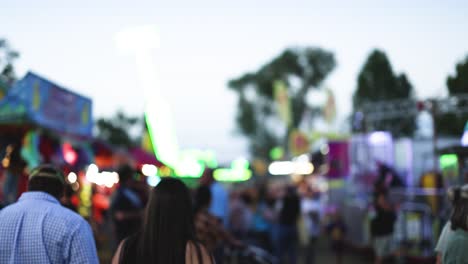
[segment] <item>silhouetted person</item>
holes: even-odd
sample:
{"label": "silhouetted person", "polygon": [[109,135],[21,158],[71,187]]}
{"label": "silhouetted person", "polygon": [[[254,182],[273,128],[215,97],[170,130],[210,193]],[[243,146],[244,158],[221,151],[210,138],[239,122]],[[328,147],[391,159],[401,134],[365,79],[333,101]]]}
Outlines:
{"label": "silhouetted person", "polygon": [[401,178],[396,171],[392,168],[382,163],[378,163],[378,177],[377,184],[384,184],[386,188],[398,188],[405,187],[405,183],[401,180]]}
{"label": "silhouetted person", "polygon": [[[26,163],[20,158],[17,150],[11,150],[12,152],[9,166],[5,171],[5,178],[3,186],[4,200],[4,205],[8,205],[14,203],[17,199],[21,192],[20,187],[21,179],[24,175],[23,174],[24,168],[25,170]],[[10,148],[15,148],[12,146],[8,146],[7,149]]]}
{"label": "silhouetted person", "polygon": [[214,255],[217,263],[222,263],[223,257],[223,245],[226,244],[233,246],[241,246],[241,243],[225,230],[221,220],[213,215],[209,210],[212,200],[210,189],[208,186],[200,186],[195,193],[195,197],[194,220],[197,239],[206,246],[210,253]]}
{"label": "silhouetted person", "polygon": [[326,228],[327,229],[327,233],[329,237],[331,249],[335,257],[335,264],[339,264],[343,263],[343,259],[346,242],[347,227],[340,213],[338,208],[336,208],[331,216],[331,219]]}
{"label": "silhouetted person", "polygon": [[209,209],[210,213],[218,218],[222,221],[223,225],[227,224],[228,220],[228,213],[229,207],[228,194],[224,187],[219,182],[214,179],[214,170],[210,168],[206,168],[200,181],[200,184],[204,186],[208,186],[211,192],[213,198]]}
{"label": "silhouetted person", "polygon": [[296,260],[297,240],[298,240],[297,233],[297,221],[299,217],[300,211],[300,200],[294,188],[290,187],[287,192],[282,202],[282,206],[279,217],[279,254],[280,262],[286,255],[290,264],[295,264]]}
{"label": "silhouetted person", "polygon": [[111,203],[110,210],[112,219],[114,223],[117,241],[119,243],[126,237],[131,235],[138,231],[141,226],[142,221],[144,204],[136,191],[132,188],[135,180],[133,178],[134,171],[129,165],[124,165],[118,170],[119,178],[119,186],[115,193]]}
{"label": "silhouetted person", "polygon": [[81,216],[60,205],[59,200],[63,194],[65,181],[62,172],[50,165],[42,165],[33,170],[29,176],[28,191],[22,194],[19,201],[3,209],[0,213],[0,263],[98,263],[95,243],[90,226]]}
{"label": "silhouetted person", "polygon": [[308,239],[308,243],[305,249],[305,264],[311,264],[315,263],[315,259],[317,243],[320,234],[321,226],[321,215],[322,207],[319,196],[318,194],[313,192],[310,187],[307,187],[306,192],[301,200],[301,211],[303,215],[304,222],[306,227]]}
{"label": "silhouetted person", "polygon": [[386,189],[382,188],[378,188],[374,194],[374,202],[375,216],[371,223],[371,233],[373,240],[373,245],[376,258],[375,263],[377,264],[381,263],[387,257],[391,255],[393,250],[392,246],[393,238],[394,226],[396,219],[396,215],[395,211],[393,207],[388,200],[387,195]]}
{"label": "silhouetted person", "polygon": [[253,215],[249,207],[251,203],[251,197],[244,193],[233,192],[230,204],[230,208],[228,226],[231,231],[236,238],[242,240],[246,239],[249,230]]}
{"label": "silhouetted person", "polygon": [[209,264],[213,263],[211,258],[205,247],[198,243],[195,234],[193,219],[191,199],[188,189],[180,180],[171,178],[165,178],[152,190],[146,210],[144,222],[139,232],[123,240],[114,256],[112,264],[125,263],[131,263],[172,264]]}

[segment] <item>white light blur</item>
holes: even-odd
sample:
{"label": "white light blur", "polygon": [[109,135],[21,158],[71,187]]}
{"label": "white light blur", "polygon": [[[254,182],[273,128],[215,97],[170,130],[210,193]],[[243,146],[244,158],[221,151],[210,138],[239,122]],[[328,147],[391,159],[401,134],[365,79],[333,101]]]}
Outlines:
{"label": "white light blur", "polygon": [[161,180],[160,177],[159,177],[155,175],[151,176],[150,175],[147,179],[148,186],[149,185],[153,187],[157,186]]}
{"label": "white light blur", "polygon": [[371,144],[375,146],[376,145],[383,145],[392,141],[392,137],[390,133],[388,132],[378,131],[370,134],[368,139]]}
{"label": "white light blur", "polygon": [[312,174],[314,170],[314,167],[312,163],[308,162],[298,162],[293,165],[295,165],[294,169],[294,173],[302,175],[305,175]]}
{"label": "white light blur", "polygon": [[142,174],[149,177],[150,176],[156,176],[158,172],[158,168],[154,165],[150,164],[144,164],[142,167],[141,172],[142,170]]}
{"label": "white light blur", "polygon": [[328,155],[329,153],[329,146],[328,144],[324,144],[320,149],[322,155]]}
{"label": "white light blur", "polygon": [[313,164],[308,161],[299,161],[298,158],[295,162],[287,161],[279,161],[271,163],[268,168],[269,173],[273,175],[288,175],[292,174],[305,175],[312,174],[314,170],[314,168]]}
{"label": "white light blur", "polygon": [[298,158],[297,156],[296,162],[303,163],[309,162],[309,158],[307,154],[304,154],[300,155]]}
{"label": "white light blur", "polygon": [[175,169],[177,175],[185,175],[200,174],[202,173],[204,168],[202,164],[201,164],[194,158],[188,155],[185,155],[180,158],[178,165]]}
{"label": "white light blur", "polygon": [[285,175],[292,174],[294,171],[294,167],[293,162],[289,161],[278,161],[270,164],[268,168],[269,173],[273,175]]}
{"label": "white light blur", "polygon": [[143,25],[126,28],[116,34],[115,41],[117,48],[120,50],[134,55],[138,75],[139,85],[143,90],[145,101],[145,111],[146,121],[149,128],[150,134],[156,157],[165,164],[175,168],[178,163],[179,149],[176,136],[175,127],[172,120],[172,114],[169,102],[163,95],[159,77],[159,70],[153,58],[157,57],[157,52],[160,45],[160,34],[157,26],[153,25]]}
{"label": "white light blur", "polygon": [[315,107],[322,107],[326,104],[327,100],[327,94],[325,91],[325,89],[309,89],[309,90],[306,95],[306,101],[308,106]]}
{"label": "white light blur", "polygon": [[73,184],[77,181],[77,177],[76,173],[72,172],[70,172],[67,177],[67,179],[69,183]]}
{"label": "white light blur", "polygon": [[98,167],[94,164],[88,165],[88,169],[86,173],[86,180],[92,183],[94,183],[101,186],[105,186],[109,188],[113,187],[116,183],[120,182],[119,181],[118,173],[105,171],[99,172],[99,171]]}
{"label": "white light blur", "polygon": [[98,166],[94,164],[90,164],[88,167],[86,174],[86,180],[90,182],[95,182],[96,178],[96,176],[99,172]]}

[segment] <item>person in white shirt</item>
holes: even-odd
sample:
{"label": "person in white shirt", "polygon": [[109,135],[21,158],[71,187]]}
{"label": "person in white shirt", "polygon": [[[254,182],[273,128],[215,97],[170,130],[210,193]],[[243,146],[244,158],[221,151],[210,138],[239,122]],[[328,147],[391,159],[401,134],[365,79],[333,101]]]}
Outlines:
{"label": "person in white shirt", "polygon": [[436,246],[435,251],[437,254],[437,264],[441,264],[442,262],[441,260],[442,256],[446,250],[448,238],[452,235],[453,235],[453,231],[451,228],[451,224],[449,220],[445,225],[442,231]]}
{"label": "person in white shirt", "polygon": [[[442,231],[436,246],[435,251],[437,254],[437,264],[443,263],[442,262],[442,257],[446,251],[449,238],[454,234],[454,232],[451,227],[451,224],[450,220],[449,220],[444,227]],[[448,198],[452,203],[452,204],[455,208],[455,205],[460,198],[461,194],[461,189],[464,188],[468,188],[467,185],[462,186],[464,187],[457,186],[449,189],[447,193]]]}

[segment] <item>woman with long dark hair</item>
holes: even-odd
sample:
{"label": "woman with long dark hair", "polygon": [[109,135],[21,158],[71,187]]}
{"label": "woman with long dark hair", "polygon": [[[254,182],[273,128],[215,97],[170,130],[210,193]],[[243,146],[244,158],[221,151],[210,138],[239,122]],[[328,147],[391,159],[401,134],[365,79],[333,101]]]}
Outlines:
{"label": "woman with long dark hair", "polygon": [[450,188],[448,195],[453,202],[454,206],[450,220],[451,228],[451,233],[445,238],[446,242],[445,250],[442,254],[441,262],[445,264],[464,263],[468,263],[468,253],[467,249],[468,241],[468,184],[461,187]]}
{"label": "woman with long dark hair", "polygon": [[[437,254],[437,259],[436,263],[441,264],[442,262],[442,257],[447,249],[448,239],[448,238],[452,236],[454,232],[452,229],[452,227],[450,219],[449,219],[444,226],[440,235],[436,246],[435,251]],[[447,192],[447,196],[452,206],[452,210],[456,208],[459,201],[461,197],[461,192],[462,186],[453,186],[455,187],[450,187]]]}
{"label": "woman with long dark hair", "polygon": [[193,222],[193,213],[191,199],[189,192],[186,186],[179,180],[171,178],[167,178],[162,180],[151,192],[145,215],[144,222],[140,232],[125,239],[119,246],[112,263],[118,264],[127,263],[175,264],[190,264],[213,263],[212,258],[205,248],[196,240]]}

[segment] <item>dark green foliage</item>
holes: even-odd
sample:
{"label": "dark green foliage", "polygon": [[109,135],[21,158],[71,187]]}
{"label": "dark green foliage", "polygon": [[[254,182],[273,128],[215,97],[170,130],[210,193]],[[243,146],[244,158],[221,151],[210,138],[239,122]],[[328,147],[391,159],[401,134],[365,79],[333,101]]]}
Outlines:
{"label": "dark green foliage", "polygon": [[140,127],[143,128],[143,119],[138,118],[125,115],[120,109],[112,118],[99,118],[96,122],[97,138],[101,139],[115,146],[120,147],[128,148],[133,147],[140,145],[141,139],[137,136],[131,135],[131,131],[139,130]]}
{"label": "dark green foliage", "polygon": [[[369,56],[361,71],[358,76],[358,85],[353,97],[353,106],[354,112],[362,111],[363,105],[367,103],[374,103],[380,101],[384,101],[402,99],[413,100],[413,88],[405,74],[396,75],[393,71],[392,67],[385,53],[379,50],[374,50]],[[406,117],[399,117],[394,119],[371,122],[367,124],[367,130],[373,131],[382,130],[390,131],[395,136],[411,136],[416,128],[414,115]]]}
{"label": "dark green foliage", "polygon": [[333,54],[331,52],[318,48],[303,47],[299,48],[288,48],[279,55],[256,71],[247,73],[238,78],[229,81],[228,86],[238,94],[238,110],[236,120],[237,126],[240,132],[250,140],[250,151],[255,157],[268,158],[268,154],[271,148],[280,145],[285,145],[288,134],[291,129],[287,129],[288,133],[283,137],[276,134],[268,129],[266,124],[269,119],[276,118],[276,106],[274,96],[274,82],[281,80],[287,85],[291,108],[292,120],[292,128],[297,128],[303,120],[304,114],[307,109],[307,105],[305,99],[309,89],[317,88],[334,68],[336,64]]}
{"label": "dark green foliage", "polygon": [[[437,130],[440,135],[459,136],[463,133],[464,128],[465,124],[468,120],[468,114],[464,113],[461,114],[449,113],[448,114],[438,115],[436,118],[436,126]],[[446,83],[450,96],[463,95],[468,95],[468,56],[456,65],[456,71],[454,76],[448,76]]]}
{"label": "dark green foliage", "polygon": [[9,46],[8,40],[0,38],[0,89],[5,93],[11,86],[16,79],[15,69],[13,64],[15,60],[19,57],[19,53]]}
{"label": "dark green foliage", "polygon": [[464,94],[468,94],[468,55],[463,61],[459,62],[456,66],[456,71],[455,76],[449,76],[447,79],[447,85],[450,95]]}
{"label": "dark green foliage", "polygon": [[464,128],[466,121],[468,121],[468,116],[465,114],[447,113],[445,114],[441,114],[436,116],[436,127],[438,135],[451,136],[459,137],[463,134]]}

